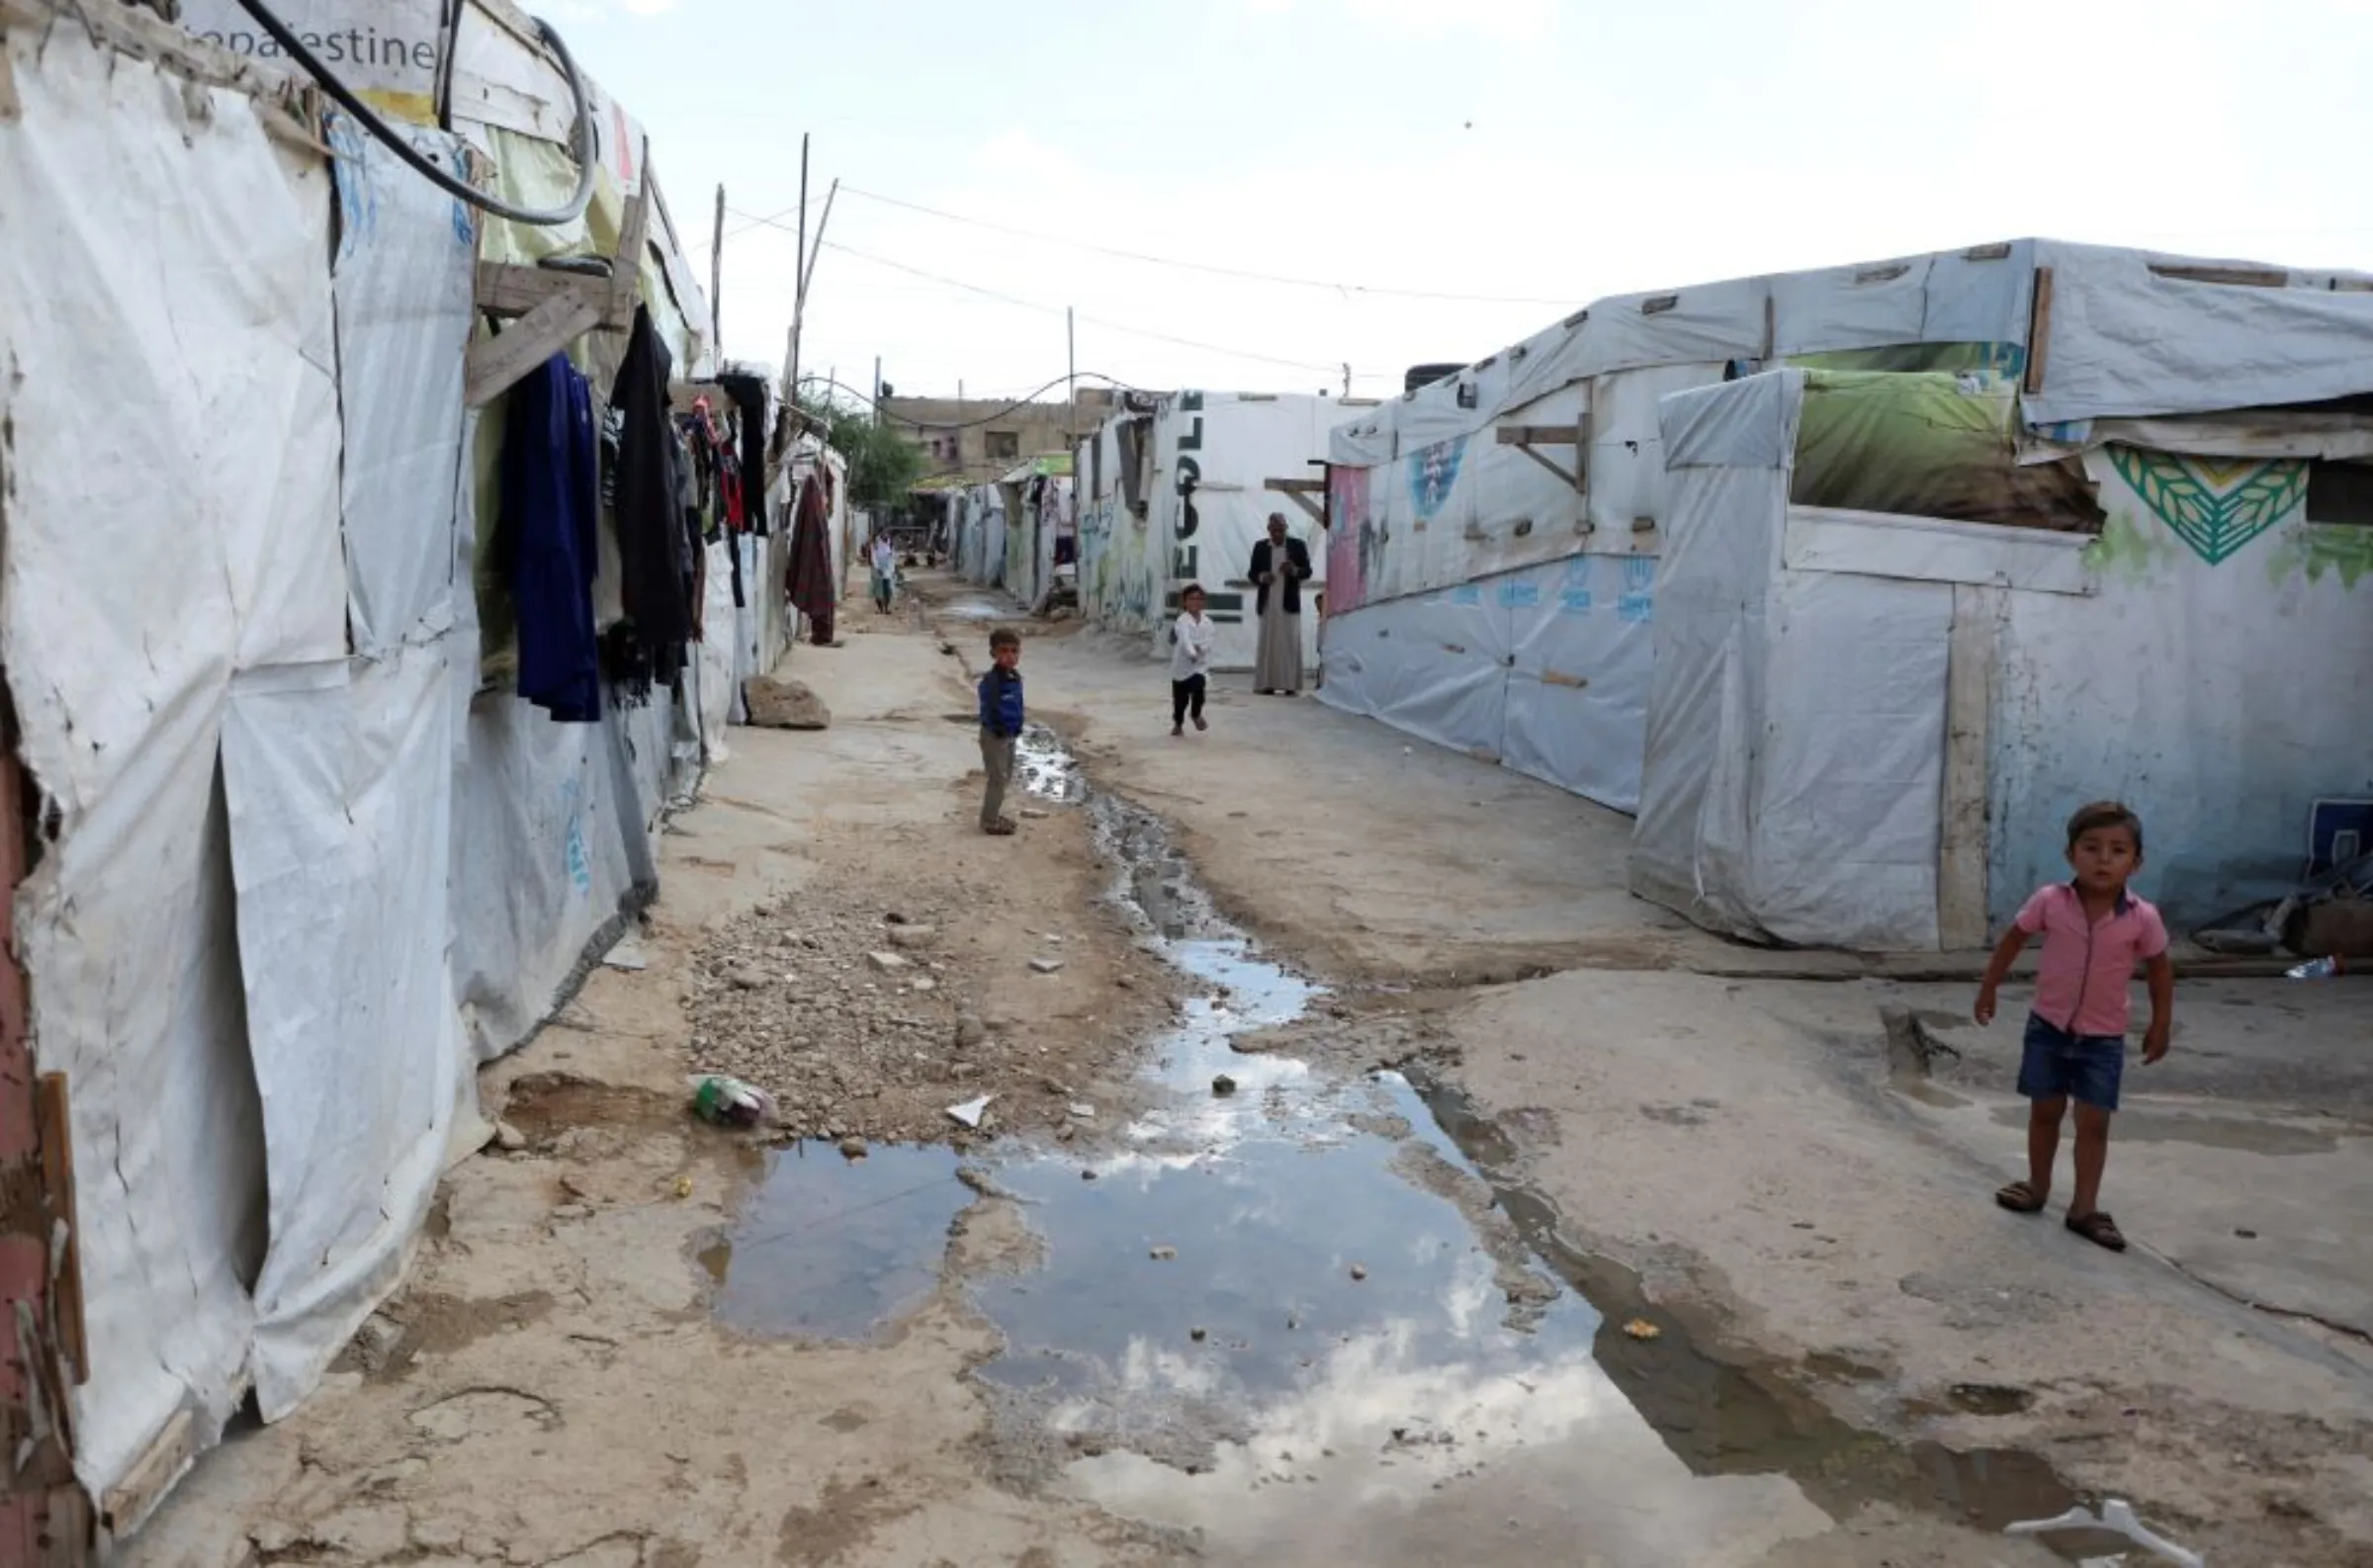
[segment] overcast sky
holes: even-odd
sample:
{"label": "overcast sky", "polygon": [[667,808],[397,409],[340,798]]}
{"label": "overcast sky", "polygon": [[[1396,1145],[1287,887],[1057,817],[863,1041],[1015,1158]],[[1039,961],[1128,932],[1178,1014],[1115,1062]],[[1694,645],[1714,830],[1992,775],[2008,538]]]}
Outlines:
{"label": "overcast sky", "polygon": [[[1396,392],[1408,364],[1476,359],[1604,295],[2033,234],[2312,265],[2373,266],[2373,185],[2361,172],[2372,117],[2373,2],[2100,0],[1865,3],[1861,0],[1200,0],[1005,1],[548,0],[580,59],[645,122],[672,211],[704,275],[714,186],[729,192],[722,315],[729,355],[779,364],[792,305],[793,236],[752,218],[797,214],[799,134],[814,133],[812,199],[842,178],[817,273],[802,367],[865,384],[877,353],[900,392],[1016,395],[1065,374],[1064,305],[1078,308],[1078,367],[1152,389],[1339,390],[1347,362],[1357,392]],[[1262,282],[1097,253],[1079,243],[1324,285]],[[920,215],[881,197],[1029,232],[1024,235]]]}

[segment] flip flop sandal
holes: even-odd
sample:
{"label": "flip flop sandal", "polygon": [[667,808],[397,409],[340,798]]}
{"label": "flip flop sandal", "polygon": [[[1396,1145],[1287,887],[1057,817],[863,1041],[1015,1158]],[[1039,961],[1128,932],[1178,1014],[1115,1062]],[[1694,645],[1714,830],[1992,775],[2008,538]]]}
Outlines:
{"label": "flip flop sandal", "polygon": [[2097,1211],[2081,1217],[2071,1216],[2065,1221],[2066,1229],[2112,1252],[2124,1252],[2127,1244],[2114,1221],[2107,1211]]}
{"label": "flip flop sandal", "polygon": [[2029,1214],[2041,1211],[2046,1205],[2047,1197],[2035,1191],[2029,1182],[2020,1179],[2002,1187],[1993,1195],[1998,1206],[2016,1213]]}

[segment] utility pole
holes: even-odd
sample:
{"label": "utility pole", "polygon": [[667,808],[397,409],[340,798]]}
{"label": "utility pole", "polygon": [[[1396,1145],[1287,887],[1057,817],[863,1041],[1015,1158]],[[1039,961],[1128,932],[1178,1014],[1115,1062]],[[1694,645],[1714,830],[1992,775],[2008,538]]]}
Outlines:
{"label": "utility pole", "polygon": [[720,182],[716,191],[715,214],[713,230],[710,303],[712,313],[712,328],[716,340],[714,348],[717,365],[721,370],[724,362],[722,339],[722,298],[721,271],[727,197],[724,185]]}
{"label": "utility pole", "polygon": [[1066,305],[1067,373],[1069,407],[1067,415],[1067,440],[1075,446],[1077,441],[1077,420],[1076,336],[1074,307]]}
{"label": "utility pole", "polygon": [[789,334],[788,365],[786,372],[787,400],[796,401],[798,386],[802,329],[806,289],[807,253],[806,210],[807,206],[809,134],[803,131],[797,232],[797,253],[795,257],[795,290],[794,312]]}
{"label": "utility pole", "polygon": [[1352,369],[1349,362],[1345,362],[1342,367],[1343,377],[1343,395],[1347,398],[1351,395],[1352,380]]}

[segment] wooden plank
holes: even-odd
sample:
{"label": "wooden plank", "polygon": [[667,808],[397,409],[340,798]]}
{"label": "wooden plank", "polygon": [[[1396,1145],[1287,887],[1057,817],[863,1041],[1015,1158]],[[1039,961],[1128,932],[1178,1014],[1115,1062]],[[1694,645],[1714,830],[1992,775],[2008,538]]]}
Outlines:
{"label": "wooden plank", "polygon": [[603,322],[604,308],[600,296],[572,293],[554,297],[495,336],[480,339],[471,345],[466,362],[466,404],[474,408],[485,405],[571,343]]}
{"label": "wooden plank", "polygon": [[1282,479],[1273,478],[1264,480],[1264,485],[1268,489],[1286,494],[1324,494],[1326,489],[1326,479],[1304,478]]}
{"label": "wooden plank", "polygon": [[63,1248],[52,1262],[55,1338],[79,1387],[90,1378],[85,1304],[79,1253],[79,1221],[73,1163],[69,1099],[66,1075],[59,1073],[43,1074],[37,1083],[37,1116],[44,1180],[51,1212],[65,1224]]}
{"label": "wooden plank", "polygon": [[1497,427],[1497,443],[1501,445],[1530,446],[1535,445],[1565,445],[1580,446],[1581,440],[1579,425],[1523,426],[1505,425]]}
{"label": "wooden plank", "polygon": [[1946,751],[1941,789],[1937,881],[1939,944],[1947,952],[1976,951],[1987,943],[1988,779],[1994,635],[2003,590],[1967,584],[1954,587],[1946,696]]}
{"label": "wooden plank", "polygon": [[476,307],[482,312],[501,316],[524,316],[551,299],[575,290],[597,291],[606,308],[612,279],[578,272],[503,263],[482,263],[477,267]]}
{"label": "wooden plank", "polygon": [[614,258],[605,324],[620,330],[631,328],[640,297],[641,265],[646,247],[652,196],[656,178],[649,160],[648,141],[641,150],[644,176],[634,204],[629,210]]}
{"label": "wooden plank", "polygon": [[116,1487],[105,1495],[103,1516],[108,1528],[120,1537],[143,1524],[172,1485],[188,1470],[197,1455],[192,1414],[186,1408],[176,1411]]}
{"label": "wooden plank", "polygon": [[2152,263],[2150,269],[2155,276],[2171,280],[2228,286],[2263,288],[2287,288],[2291,282],[2287,272],[2271,269],[2173,263]]}
{"label": "wooden plank", "polygon": [[2027,396],[2038,395],[2043,390],[2047,366],[2053,293],[2053,268],[2044,265],[2035,270],[2034,285],[2023,391]]}

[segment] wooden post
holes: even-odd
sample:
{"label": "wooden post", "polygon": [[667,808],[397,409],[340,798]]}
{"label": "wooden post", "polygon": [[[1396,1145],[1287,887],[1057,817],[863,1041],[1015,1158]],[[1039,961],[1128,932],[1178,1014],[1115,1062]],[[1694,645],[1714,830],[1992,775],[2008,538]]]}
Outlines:
{"label": "wooden post", "polygon": [[2043,390],[2047,368],[2053,298],[2053,268],[2044,266],[2036,269],[2023,390],[2026,396],[2038,395]]}
{"label": "wooden post", "polygon": [[724,362],[722,339],[722,288],[721,284],[722,250],[727,202],[726,189],[721,182],[716,191],[713,232],[710,301],[716,362],[721,369]]}
{"label": "wooden post", "polygon": [[1990,728],[1994,644],[2003,590],[1977,584],[1955,584],[1949,634],[1946,699],[1946,744],[1939,810],[1937,885],[1939,947],[1946,952],[1971,952],[1984,947],[1988,933],[1988,845]]}
{"label": "wooden post", "polygon": [[[71,1247],[70,1190],[61,1192],[55,1183],[72,1178],[62,1150],[53,1152],[46,1142],[32,1055],[27,983],[15,952],[14,896],[27,871],[28,790],[18,761],[14,716],[0,706],[0,1445],[9,1478],[0,1488],[0,1562],[32,1568],[76,1568],[91,1561],[92,1513],[74,1474],[68,1387],[73,1361],[58,1304],[63,1294],[79,1300],[79,1277],[65,1278],[50,1248],[61,1226]],[[62,1079],[54,1097],[62,1104]]]}

